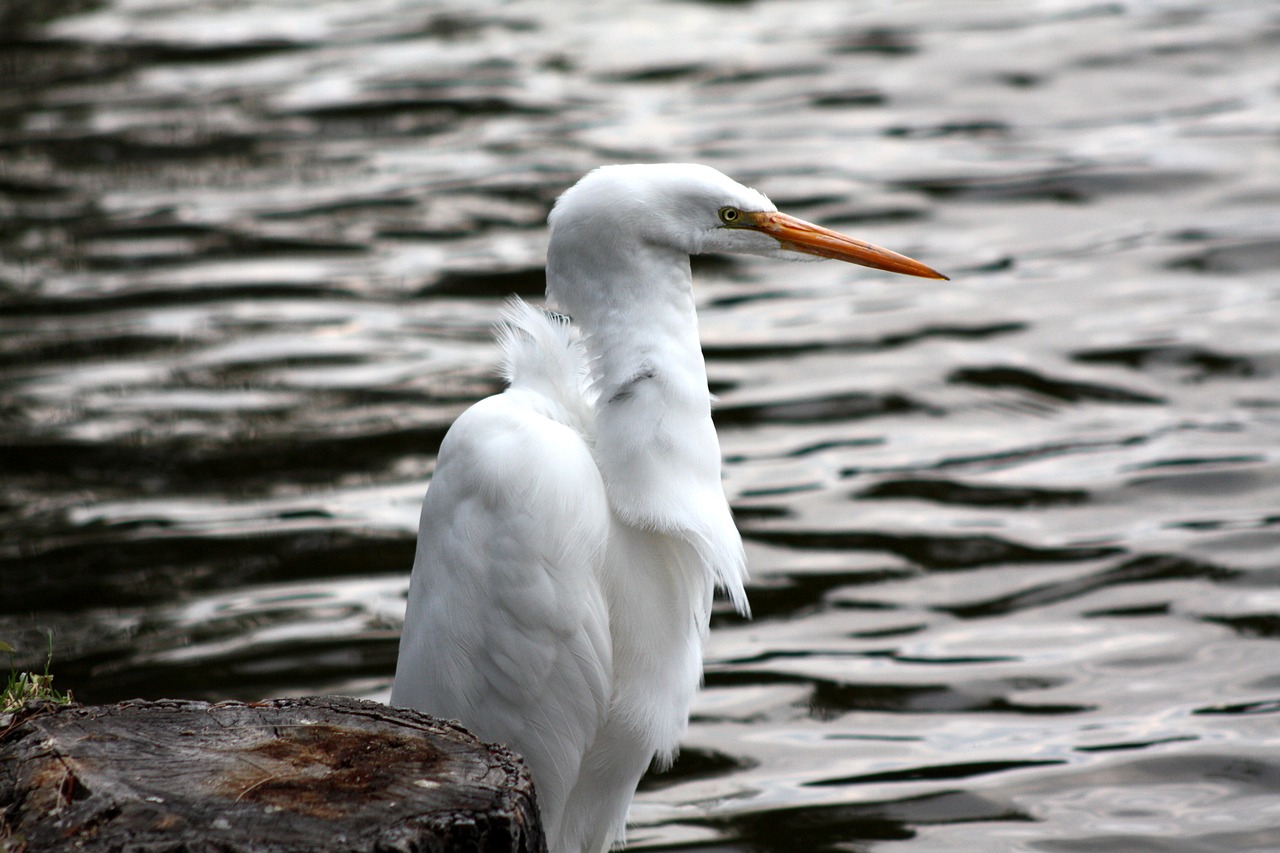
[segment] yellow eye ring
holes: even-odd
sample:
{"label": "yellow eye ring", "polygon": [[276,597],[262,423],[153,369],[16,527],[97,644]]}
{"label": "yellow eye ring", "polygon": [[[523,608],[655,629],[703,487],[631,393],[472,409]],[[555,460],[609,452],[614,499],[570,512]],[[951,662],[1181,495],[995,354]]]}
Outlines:
{"label": "yellow eye ring", "polygon": [[732,207],[724,207],[719,210],[718,214],[721,221],[727,225],[733,225],[737,224],[741,217],[741,211]]}

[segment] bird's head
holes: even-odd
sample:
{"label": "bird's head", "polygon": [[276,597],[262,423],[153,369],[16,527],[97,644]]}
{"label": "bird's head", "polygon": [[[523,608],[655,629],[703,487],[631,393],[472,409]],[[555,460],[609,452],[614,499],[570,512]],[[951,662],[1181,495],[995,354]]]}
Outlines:
{"label": "bird's head", "polygon": [[737,183],[711,167],[696,164],[610,165],[591,172],[560,198],[550,218],[554,236],[556,228],[585,228],[603,243],[638,240],[692,254],[715,253],[748,254],[794,260],[834,259],[896,273],[945,280],[942,274],[910,258],[778,211],[764,194]]}

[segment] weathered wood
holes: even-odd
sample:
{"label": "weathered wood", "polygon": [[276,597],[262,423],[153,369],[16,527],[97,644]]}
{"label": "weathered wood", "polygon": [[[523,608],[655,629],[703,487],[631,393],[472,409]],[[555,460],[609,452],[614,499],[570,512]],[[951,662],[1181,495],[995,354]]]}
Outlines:
{"label": "weathered wood", "polygon": [[247,703],[208,703],[189,701],[127,702],[108,707],[32,703],[0,723],[0,841],[18,850],[130,851],[134,853],[312,851],[468,851],[538,853],[545,850],[532,784],[520,760],[508,749],[483,744],[460,727],[411,711],[340,696]]}

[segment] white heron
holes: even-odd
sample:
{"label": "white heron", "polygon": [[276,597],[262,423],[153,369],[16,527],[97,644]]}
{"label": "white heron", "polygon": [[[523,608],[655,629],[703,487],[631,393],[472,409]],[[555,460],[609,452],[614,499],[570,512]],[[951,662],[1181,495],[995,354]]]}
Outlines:
{"label": "white heron", "polygon": [[607,165],[588,174],[559,198],[550,216],[546,297],[570,321],[512,300],[499,333],[507,390],[477,403],[459,417],[444,438],[423,509],[391,702],[460,721],[483,739],[505,743],[523,755],[534,779],[551,853],[599,853],[621,837],[638,781],[652,762],[668,766],[676,752],[700,678],[714,586],[722,589],[740,613],[747,614],[744,551],[721,484],[720,458],[692,291],[690,255],[717,252],[799,259],[831,258],[912,276],[946,278],[917,261],[780,213],[766,197],[703,165]]}

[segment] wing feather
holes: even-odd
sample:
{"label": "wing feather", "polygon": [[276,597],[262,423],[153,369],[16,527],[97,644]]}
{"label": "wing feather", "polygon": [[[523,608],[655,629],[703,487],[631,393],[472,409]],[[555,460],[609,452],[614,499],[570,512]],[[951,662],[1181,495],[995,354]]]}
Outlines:
{"label": "wing feather", "polygon": [[[612,686],[612,664],[607,605],[597,574],[607,547],[611,518],[602,480],[587,443],[573,426],[564,423],[559,404],[532,390],[516,387],[476,404],[458,419],[444,440],[423,510],[392,702],[458,720],[484,739],[504,742],[523,754],[531,769],[547,816],[560,814],[586,752],[606,718]],[[559,829],[547,826],[551,838]]]}

